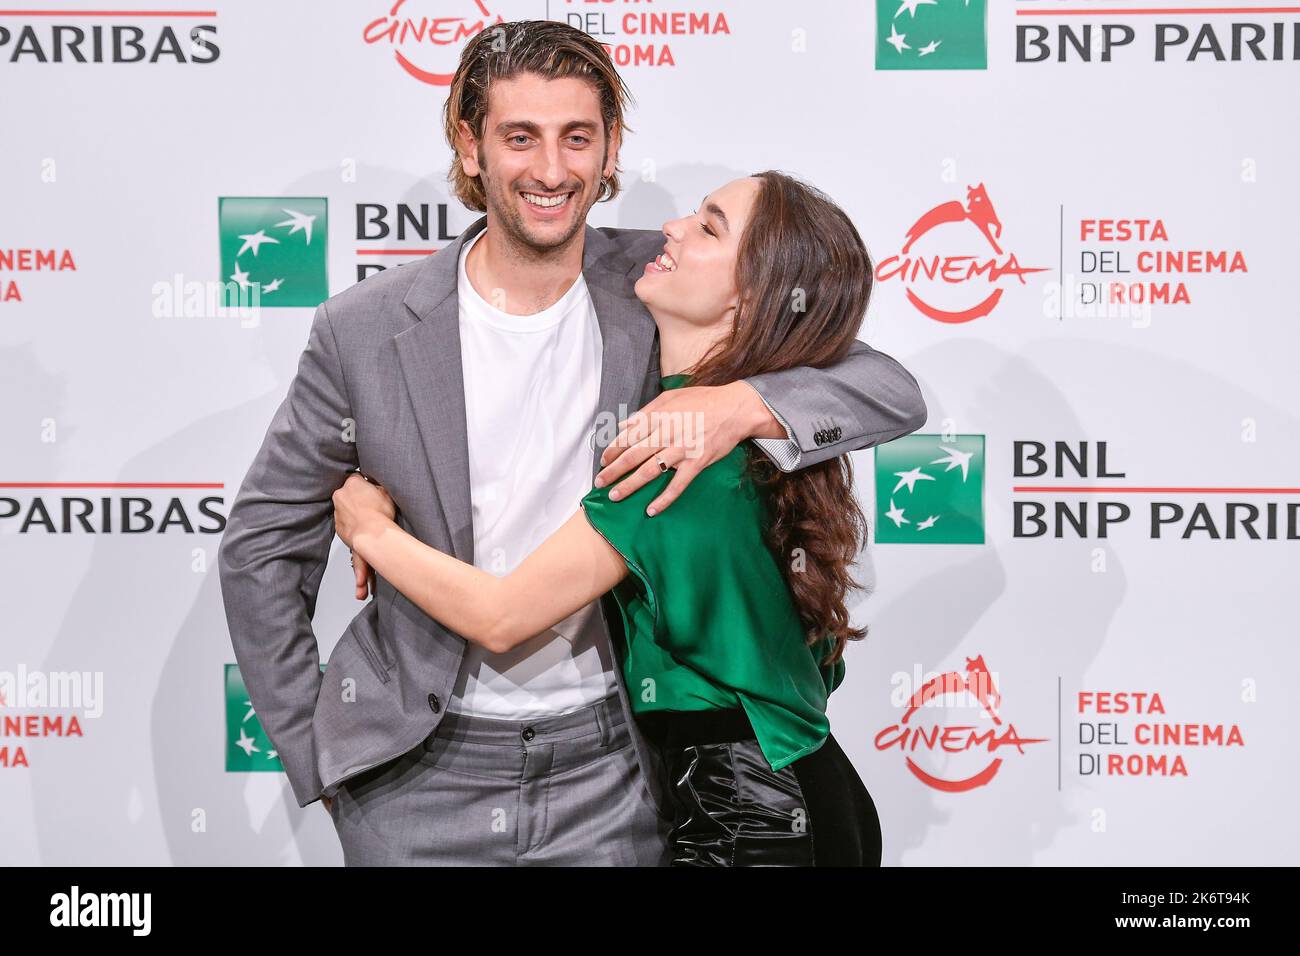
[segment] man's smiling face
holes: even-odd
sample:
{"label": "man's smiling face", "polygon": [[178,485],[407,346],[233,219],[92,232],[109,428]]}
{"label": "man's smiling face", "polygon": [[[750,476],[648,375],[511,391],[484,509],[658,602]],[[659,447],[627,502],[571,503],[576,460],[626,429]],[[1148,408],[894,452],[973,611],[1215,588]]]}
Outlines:
{"label": "man's smiling face", "polygon": [[466,125],[462,124],[461,160],[467,176],[479,176],[485,192],[490,227],[503,228],[516,243],[542,254],[565,247],[584,226],[588,212],[599,196],[602,177],[612,175],[617,158],[618,135],[616,130],[607,143],[597,92],[589,82],[575,78],[548,79],[527,73],[492,83],[481,139],[476,139]]}

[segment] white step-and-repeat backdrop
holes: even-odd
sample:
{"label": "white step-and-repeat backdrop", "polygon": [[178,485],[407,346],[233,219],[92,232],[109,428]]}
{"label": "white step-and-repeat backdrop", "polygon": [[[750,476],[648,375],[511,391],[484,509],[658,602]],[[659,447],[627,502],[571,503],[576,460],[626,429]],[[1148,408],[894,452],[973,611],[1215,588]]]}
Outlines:
{"label": "white step-and-repeat backdrop", "polygon": [[[1300,337],[1293,226],[1300,209],[1300,6],[1120,0],[421,0],[177,3],[116,9],[69,3],[0,11],[0,859],[7,863],[339,863],[342,854],[324,809],[299,809],[242,689],[225,625],[215,558],[229,505],[298,364],[315,304],[375,271],[441,249],[475,218],[449,195],[439,115],[463,37],[501,19],[563,19],[607,43],[637,98],[622,159],[629,188],[592,212],[592,224],[656,228],[729,179],[768,167],[787,169],[826,190],[852,214],[879,268],[863,339],[898,358],[922,383],[931,419],[915,436],[852,455],[873,535],[854,616],[871,634],[849,650],[847,680],[831,699],[832,725],[880,807],[887,864],[1267,864],[1295,859],[1293,680],[1300,674],[1295,593],[1300,569],[1300,404],[1294,372]],[[249,218],[266,217],[274,246],[257,314],[224,310],[218,284],[249,273],[237,241]],[[356,611],[346,549],[337,541],[314,620],[324,656]]]}

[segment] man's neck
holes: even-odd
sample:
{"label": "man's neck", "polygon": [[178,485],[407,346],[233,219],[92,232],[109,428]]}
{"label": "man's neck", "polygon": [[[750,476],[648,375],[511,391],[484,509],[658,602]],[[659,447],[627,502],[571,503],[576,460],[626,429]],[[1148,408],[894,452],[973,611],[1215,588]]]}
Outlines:
{"label": "man's neck", "polygon": [[550,307],[566,294],[581,273],[584,235],[582,230],[564,247],[542,253],[514,242],[504,228],[486,228],[484,234],[470,249],[466,262],[466,273],[478,294],[505,313],[517,315],[531,315]]}

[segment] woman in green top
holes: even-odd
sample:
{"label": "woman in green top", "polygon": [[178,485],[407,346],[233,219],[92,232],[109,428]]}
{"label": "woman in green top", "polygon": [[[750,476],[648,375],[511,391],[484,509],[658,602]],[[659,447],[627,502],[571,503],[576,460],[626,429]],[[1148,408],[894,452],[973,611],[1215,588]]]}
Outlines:
{"label": "woman in green top", "polygon": [[[744,444],[700,472],[661,516],[646,511],[672,477],[672,463],[656,455],[661,475],[620,501],[615,486],[592,489],[571,518],[509,574],[500,578],[426,546],[394,524],[394,504],[380,486],[351,477],[334,497],[337,532],[366,563],[430,615],[469,641],[500,654],[558,623],[611,589],[624,623],[623,676],[638,723],[663,756],[676,811],[669,844],[673,865],[880,865],[880,824],[869,794],[829,730],[827,698],[844,677],[844,644],[866,633],[850,626],[845,596],[857,586],[849,572],[866,528],[846,457],[787,474]],[[665,252],[648,265],[634,288],[658,326],[663,388],[719,384],[795,366],[832,364],[848,352],[866,310],[873,277],[869,256],[853,224],[828,197],[788,176],[770,171],[734,181],[712,193],[696,214],[665,224]]]}

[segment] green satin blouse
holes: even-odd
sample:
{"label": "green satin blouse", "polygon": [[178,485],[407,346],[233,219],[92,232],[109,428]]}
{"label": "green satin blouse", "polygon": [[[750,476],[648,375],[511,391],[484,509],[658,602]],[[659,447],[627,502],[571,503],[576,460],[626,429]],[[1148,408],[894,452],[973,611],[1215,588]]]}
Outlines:
{"label": "green satin blouse", "polygon": [[[744,473],[746,452],[743,444],[701,472],[670,507],[650,518],[644,511],[672,478],[672,468],[626,498],[610,501],[610,487],[594,488],[581,501],[587,520],[622,555],[631,572],[612,592],[623,619],[626,644],[622,670],[634,713],[744,708],[760,746],[774,772],[822,746],[829,732],[827,697],[844,679],[844,661],[827,668],[819,663],[831,645],[828,638],[811,648],[802,640],[803,626],[779,564],[763,540],[767,511],[762,492]],[[664,390],[685,385],[689,375],[677,374],[660,379]]]}

